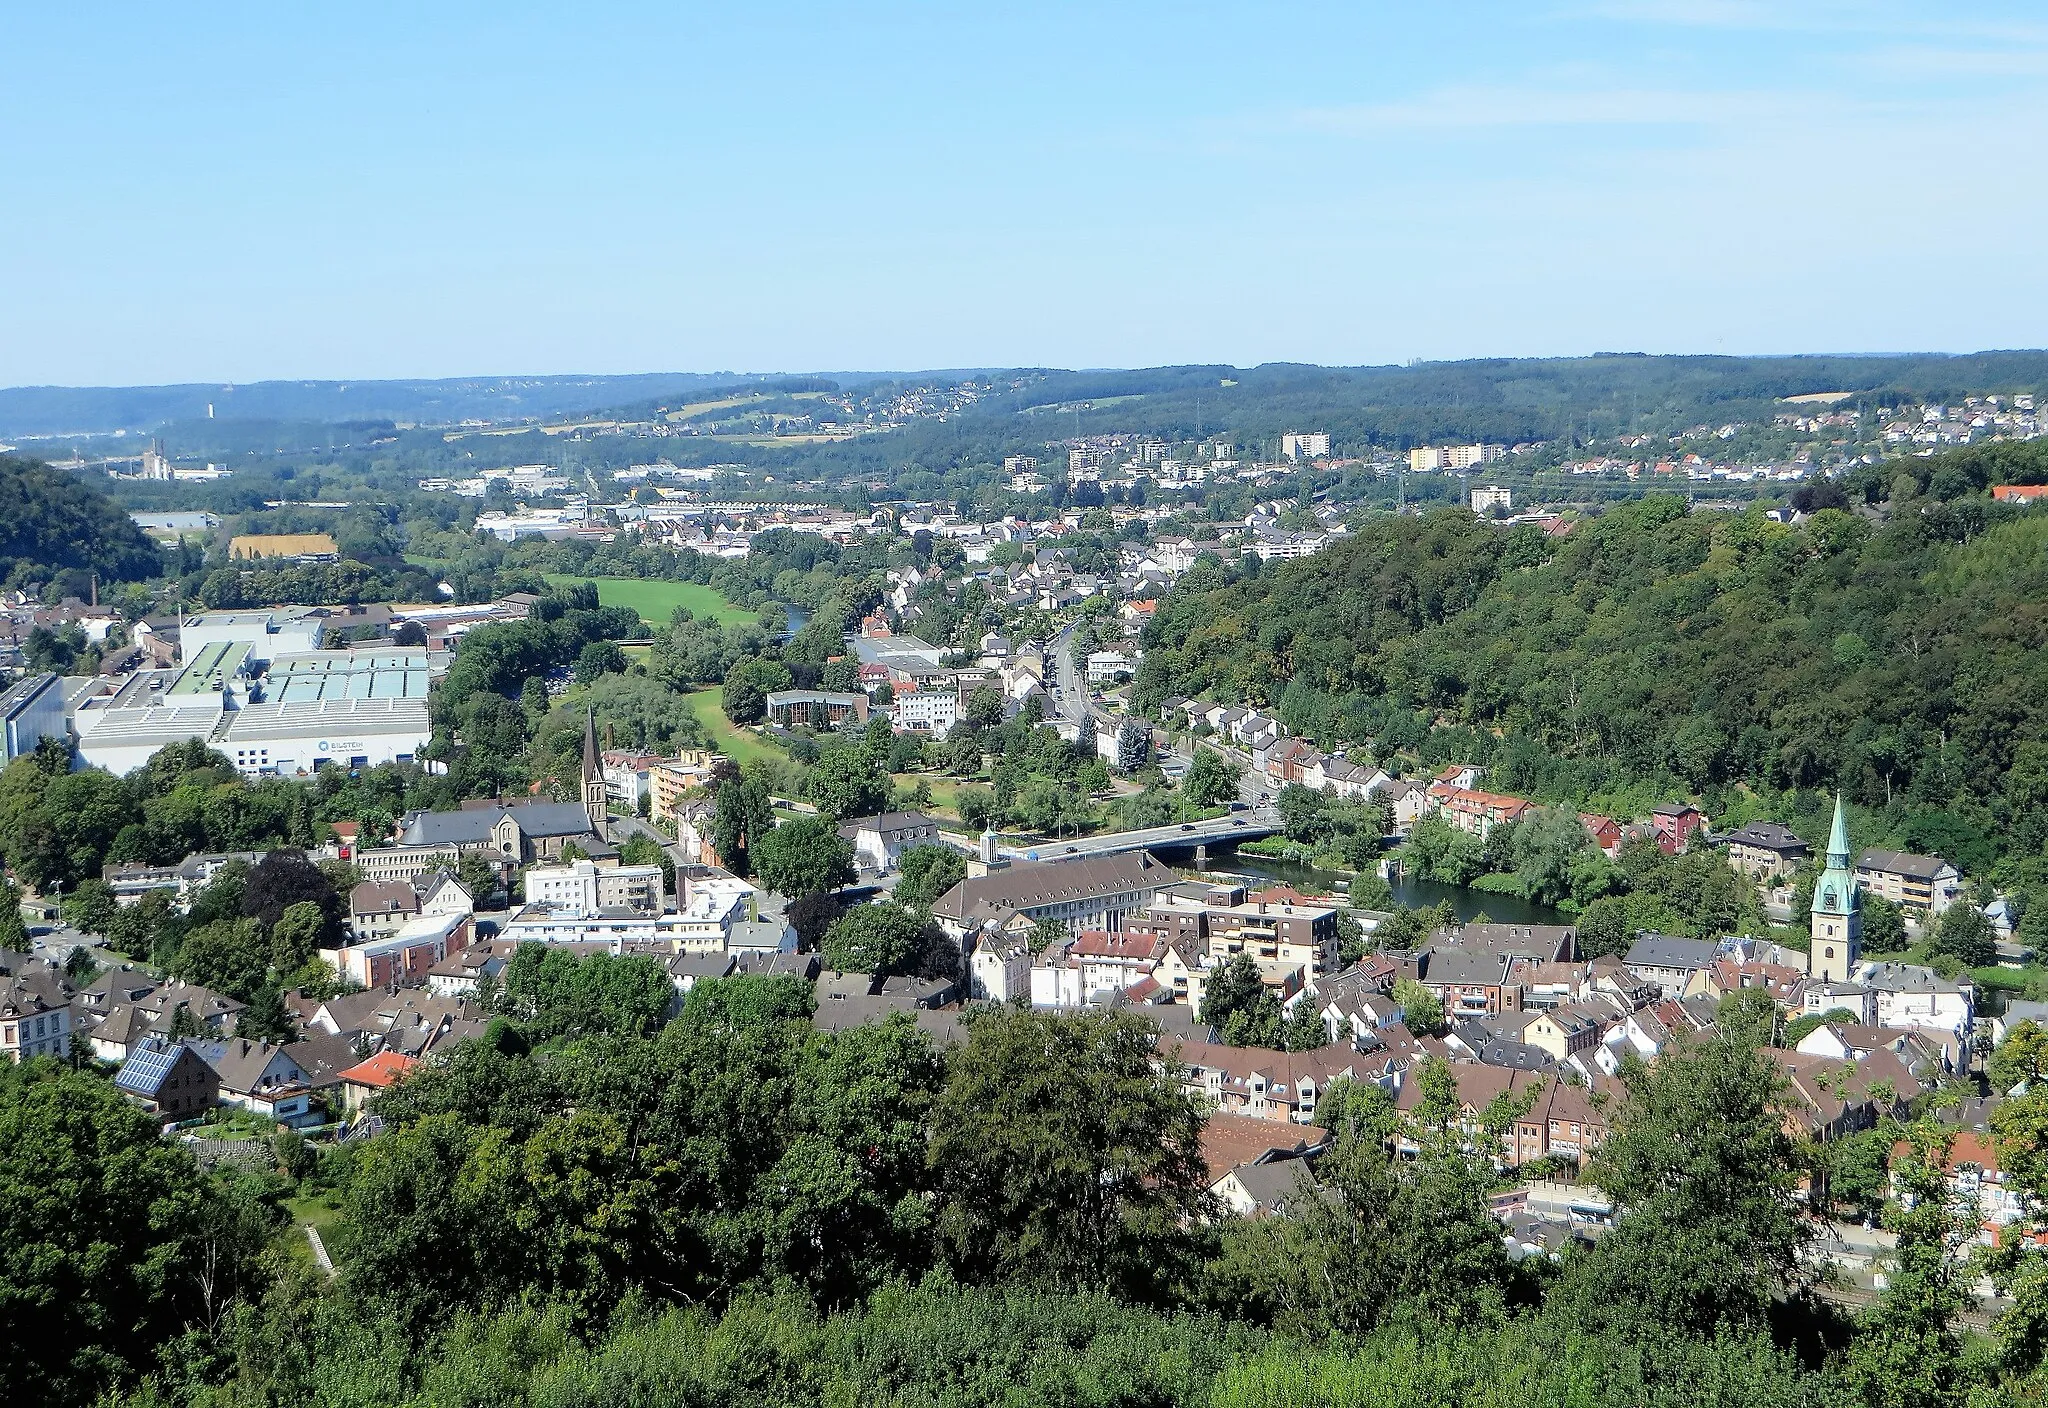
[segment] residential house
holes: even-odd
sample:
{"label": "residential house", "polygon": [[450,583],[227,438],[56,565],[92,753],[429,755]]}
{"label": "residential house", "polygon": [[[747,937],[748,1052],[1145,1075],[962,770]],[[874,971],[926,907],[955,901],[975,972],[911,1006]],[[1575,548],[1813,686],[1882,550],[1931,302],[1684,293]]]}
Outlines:
{"label": "residential house", "polygon": [[1810,979],[1796,990],[1791,1006],[1801,1015],[1816,1016],[1839,1010],[1851,1012],[1853,1022],[1863,1025],[1876,1023],[1877,1009],[1876,995],[1873,990],[1857,982],[1827,979]]}
{"label": "residential house", "polygon": [[[1448,1067],[1457,1084],[1460,1128],[1469,1144],[1476,1145],[1484,1117],[1496,1100],[1527,1101],[1527,1107],[1504,1137],[1498,1158],[1511,1168],[1552,1155],[1578,1161],[1597,1147],[1610,1131],[1606,1115],[1592,1103],[1589,1088],[1568,1082],[1550,1073],[1454,1062]],[[1397,1109],[1412,1116],[1422,1102],[1421,1082],[1412,1079],[1403,1081],[1395,1101]],[[1404,1134],[1396,1137],[1396,1150],[1411,1155],[1419,1150],[1411,1138]]]}
{"label": "residential house", "polygon": [[1880,1118],[1898,1112],[1922,1087],[1900,1059],[1887,1050],[1878,1050],[1859,1063],[1767,1047],[1762,1053],[1782,1070],[1785,1078],[1787,1133],[1826,1142],[1875,1126]]}
{"label": "residential house", "polygon": [[1640,934],[1624,960],[1627,970],[1646,981],[1654,983],[1668,996],[1688,995],[1704,983],[1703,974],[1713,966],[1719,956],[1719,949],[1714,943],[1645,932]]}
{"label": "residential house", "polygon": [[1347,1043],[1311,1051],[1287,1052],[1219,1045],[1193,1039],[1161,1043],[1162,1059],[1179,1062],[1183,1087],[1190,1096],[1207,1101],[1212,1109],[1270,1121],[1312,1124],[1317,1099],[1338,1077],[1355,1077],[1363,1067],[1359,1053]]}
{"label": "residential house", "polygon": [[526,902],[544,907],[589,910],[621,908],[640,914],[660,914],[666,906],[665,879],[660,864],[633,865],[577,860],[562,865],[529,867],[523,878]]}
{"label": "residential house", "polygon": [[1707,817],[1689,803],[1675,802],[1654,807],[1651,814],[1652,827],[1660,848],[1668,854],[1678,854],[1687,850],[1693,837],[1707,828]]}
{"label": "residential house", "polygon": [[367,1103],[402,1080],[422,1064],[420,1060],[396,1050],[384,1050],[339,1073],[342,1106],[345,1117],[352,1118],[362,1112]]}
{"label": "residential house", "polygon": [[1911,920],[1922,921],[1939,915],[1961,894],[1961,874],[1955,866],[1938,857],[1873,849],[1866,851],[1856,865],[1855,882],[1867,893],[1875,893],[1901,906]]}
{"label": "residential house", "polygon": [[1021,997],[1029,1000],[1032,993],[1032,955],[1027,944],[984,941],[977,945],[969,960],[970,994],[976,1001],[1007,1003]]}
{"label": "residential house", "polygon": [[[1991,1246],[1998,1245],[2011,1227],[2029,1215],[2029,1200],[2024,1189],[2004,1167],[1997,1141],[1987,1130],[1961,1129],[1949,1141],[1943,1167],[1947,1185],[1958,1204],[1974,1211],[1978,1223],[1977,1242]],[[1910,1143],[1901,1139],[1892,1149],[1894,1171],[1915,1154]],[[1892,1174],[1894,1191],[1902,1194],[1897,1171]]]}
{"label": "residential house", "polygon": [[40,1056],[66,1057],[70,1051],[73,991],[61,970],[34,961],[8,965],[12,970],[0,976],[0,1058],[16,1062]]}
{"label": "residential house", "polygon": [[467,946],[472,932],[471,917],[465,913],[416,917],[385,936],[342,948],[321,950],[319,956],[343,978],[369,989],[425,982],[430,969],[452,952]]}
{"label": "residential house", "polygon": [[1312,1164],[1304,1157],[1272,1157],[1236,1165],[1210,1185],[1210,1191],[1225,1208],[1238,1216],[1257,1217],[1281,1215],[1300,1200],[1317,1196]]}
{"label": "residential house", "polygon": [[1375,791],[1375,799],[1383,802],[1390,808],[1395,832],[1403,837],[1411,831],[1416,821],[1428,812],[1431,799],[1423,787],[1409,779],[1393,779]]}
{"label": "residential house", "polygon": [[857,865],[876,874],[885,874],[894,870],[903,851],[914,845],[941,843],[938,823],[927,815],[917,812],[891,812],[843,821],[838,828],[840,836],[853,844]]}
{"label": "residential house", "polygon": [[1594,846],[1610,860],[1616,859],[1625,838],[1625,834],[1620,824],[1613,818],[1599,814],[1579,813],[1580,820]]}
{"label": "residential house", "polygon": [[281,1124],[297,1126],[320,1123],[321,1115],[314,1103],[312,1078],[286,1047],[240,1038],[211,1039],[186,1038],[183,1044],[197,1052],[217,1076],[218,1103],[239,1107]]}
{"label": "residential house", "polygon": [[1975,1008],[1975,986],[1967,976],[1944,980],[1929,967],[1895,962],[1866,962],[1856,971],[1855,979],[1874,993],[1876,1026],[1907,1027],[1948,1034],[1959,1038],[1967,1036],[1972,1028]]}
{"label": "residential house", "polygon": [[1731,867],[1759,883],[1775,883],[1788,879],[1799,866],[1811,857],[1811,847],[1788,828],[1777,822],[1759,821],[1750,823],[1729,834],[1725,842],[1727,858]]}
{"label": "residential house", "polygon": [[352,887],[349,897],[349,925],[351,933],[358,943],[388,936],[419,915],[420,896],[411,883],[403,881],[364,881]]}
{"label": "residential house", "polygon": [[142,1039],[124,1059],[114,1078],[115,1087],[145,1112],[166,1123],[197,1119],[215,1106],[220,1082],[215,1071],[189,1044],[153,1036]]}
{"label": "residential house", "polygon": [[1428,788],[1435,812],[1459,828],[1484,840],[1494,827],[1519,821],[1535,808],[1535,804],[1518,797],[1453,786],[1439,781]]}
{"label": "residential house", "polygon": [[1858,1063],[1878,1051],[1889,1052],[1913,1072],[1937,1075],[1951,1068],[1951,1045],[1933,1033],[1907,1028],[1890,1028],[1859,1024],[1832,1022],[1813,1028],[1793,1048],[1802,1053]]}
{"label": "residential house", "polygon": [[1607,1023],[1615,1019],[1612,1008],[1574,1004],[1542,1011],[1525,1027],[1522,1041],[1547,1053],[1553,1059],[1559,1061],[1599,1044]]}

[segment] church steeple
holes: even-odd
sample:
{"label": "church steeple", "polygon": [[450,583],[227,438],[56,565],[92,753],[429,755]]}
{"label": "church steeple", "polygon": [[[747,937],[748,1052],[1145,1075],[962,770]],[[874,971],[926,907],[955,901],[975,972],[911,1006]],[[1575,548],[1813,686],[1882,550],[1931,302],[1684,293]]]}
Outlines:
{"label": "church steeple", "polygon": [[604,839],[608,805],[607,794],[598,751],[594,726],[594,712],[586,710],[586,728],[581,769],[581,800],[590,819],[592,829],[600,839]]}
{"label": "church steeple", "polygon": [[1811,909],[1811,945],[1808,957],[1808,975],[1846,981],[1859,956],[1861,923],[1860,898],[1856,885],[1843,799],[1838,792],[1823,872],[1816,881]]}

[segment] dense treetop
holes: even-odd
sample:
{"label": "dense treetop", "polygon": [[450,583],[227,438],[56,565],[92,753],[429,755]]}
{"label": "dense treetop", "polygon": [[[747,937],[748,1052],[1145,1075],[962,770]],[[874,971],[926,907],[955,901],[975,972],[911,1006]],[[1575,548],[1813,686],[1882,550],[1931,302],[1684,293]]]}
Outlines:
{"label": "dense treetop", "polygon": [[39,582],[55,571],[72,569],[97,573],[103,582],[141,581],[161,574],[160,552],[114,501],[73,474],[30,460],[0,454],[0,575],[11,583],[20,572]]}
{"label": "dense treetop", "polygon": [[1763,788],[1841,788],[1864,806],[1893,809],[1906,840],[1982,872],[1997,858],[2039,855],[2048,825],[2048,666],[2040,648],[2048,634],[2048,518],[1968,497],[1946,502],[1900,485],[1888,516],[1827,509],[1794,526],[1762,512],[1690,513],[1682,499],[1654,496],[1618,506],[1560,538],[1525,525],[1505,532],[1461,510],[1376,519],[1320,555],[1267,568],[1200,566],[1183,578],[1150,627],[1137,693],[1146,708],[1171,695],[1205,695],[1272,706],[1294,730],[1320,743],[1492,764],[1488,787],[1571,803],[1637,786],[1698,794],[1740,782]]}

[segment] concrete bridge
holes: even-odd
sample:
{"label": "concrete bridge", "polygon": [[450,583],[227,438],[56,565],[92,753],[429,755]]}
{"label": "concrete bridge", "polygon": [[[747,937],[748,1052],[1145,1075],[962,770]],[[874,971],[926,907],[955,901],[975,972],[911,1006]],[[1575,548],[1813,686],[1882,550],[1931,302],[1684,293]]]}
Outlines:
{"label": "concrete bridge", "polygon": [[1276,814],[1263,810],[1236,812],[1220,818],[1065,840],[1050,840],[1026,847],[1005,847],[1003,853],[1012,860],[1059,861],[1140,851],[1166,852],[1195,851],[1200,864],[1211,850],[1277,834],[1281,828]]}

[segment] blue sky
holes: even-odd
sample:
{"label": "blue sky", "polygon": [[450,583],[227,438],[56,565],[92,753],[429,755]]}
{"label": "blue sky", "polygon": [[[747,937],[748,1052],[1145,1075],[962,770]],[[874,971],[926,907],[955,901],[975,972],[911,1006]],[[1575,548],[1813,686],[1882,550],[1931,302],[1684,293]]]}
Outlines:
{"label": "blue sky", "polygon": [[1620,350],[1725,352],[1959,350],[2046,344],[2048,14],[2023,4],[1958,7],[1814,0],[1611,0],[1572,4],[1098,4],[8,6],[0,14],[0,160],[9,198],[0,236],[0,384],[664,370],[805,370],[1292,360],[1337,363]]}

